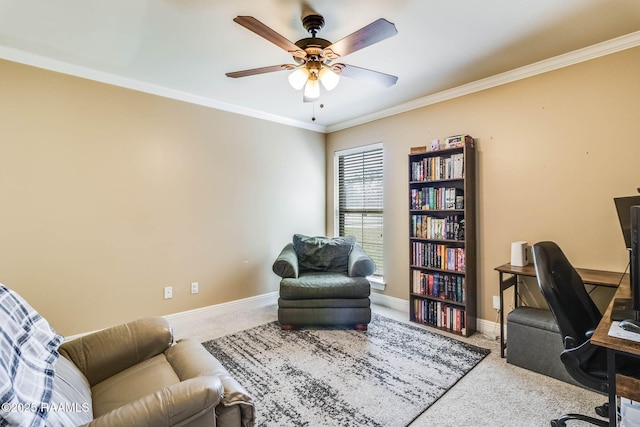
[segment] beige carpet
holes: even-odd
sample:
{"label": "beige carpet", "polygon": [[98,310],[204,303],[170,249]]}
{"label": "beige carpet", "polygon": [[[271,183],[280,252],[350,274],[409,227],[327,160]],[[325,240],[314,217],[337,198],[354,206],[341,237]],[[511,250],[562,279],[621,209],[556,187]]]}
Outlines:
{"label": "beige carpet", "polygon": [[[568,412],[575,412],[594,415],[593,408],[605,402],[605,396],[506,363],[506,359],[500,359],[499,343],[477,334],[464,340],[475,345],[491,349],[491,353],[442,397],[410,425],[411,427],[426,426],[497,426],[535,426],[546,427],[550,425],[549,420]],[[183,321],[176,319],[172,321],[177,337],[189,336],[202,342],[276,320],[276,306],[268,306],[246,311],[201,318],[196,321]],[[374,305],[374,312],[402,321],[407,321],[407,314]],[[567,426],[584,426],[584,423],[571,423]]]}

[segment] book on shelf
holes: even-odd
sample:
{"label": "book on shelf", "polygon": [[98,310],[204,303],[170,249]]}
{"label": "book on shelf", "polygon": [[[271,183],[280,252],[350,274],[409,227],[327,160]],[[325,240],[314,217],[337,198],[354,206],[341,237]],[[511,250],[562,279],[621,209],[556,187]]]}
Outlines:
{"label": "book on shelf", "polygon": [[452,148],[461,147],[467,144],[473,144],[473,139],[470,135],[462,134],[463,135],[458,135],[447,137],[445,139],[445,145],[444,143],[445,148]]}
{"label": "book on shelf", "polygon": [[416,210],[452,210],[464,208],[464,197],[462,189],[453,187],[424,187],[420,188],[411,189],[411,209]]}
{"label": "book on shelf", "polygon": [[436,272],[426,272],[418,270],[412,270],[412,293],[436,298],[440,298],[462,303],[465,303],[465,277],[460,275]]}
{"label": "book on shelf", "polygon": [[437,217],[428,215],[414,214],[411,217],[412,230],[411,231],[411,237],[439,240],[464,240],[464,218],[462,214],[447,215],[443,217]]}
{"label": "book on shelf", "polygon": [[464,178],[464,157],[463,153],[454,153],[449,155],[442,155],[426,157],[420,160],[411,163],[411,181],[433,181],[451,179],[460,179]]}
{"label": "book on shelf", "polygon": [[457,247],[450,247],[444,244],[428,242],[412,242],[412,264],[419,267],[440,269],[455,272],[465,272],[465,249]]}
{"label": "book on shelf", "polygon": [[416,321],[438,327],[447,329],[464,334],[466,333],[465,317],[464,314],[465,310],[464,307],[454,305],[439,301],[430,300],[414,299],[414,316]]}

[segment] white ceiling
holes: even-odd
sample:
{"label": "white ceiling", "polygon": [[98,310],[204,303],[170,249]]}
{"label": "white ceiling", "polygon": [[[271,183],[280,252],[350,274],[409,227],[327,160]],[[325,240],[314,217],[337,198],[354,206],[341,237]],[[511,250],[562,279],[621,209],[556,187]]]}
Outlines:
{"label": "white ceiling", "polygon": [[308,36],[300,23],[303,0],[0,0],[0,57],[41,67],[320,131],[332,130],[373,117],[381,111],[392,111],[438,93],[624,36],[632,35],[632,45],[638,45],[640,37],[640,0],[309,0],[307,4],[325,17],[325,26],[317,36],[334,42],[381,17],[395,23],[398,35],[341,58],[341,62],[399,76],[398,83],[390,89],[343,77],[336,90],[322,93],[321,101],[325,108],[302,102],[302,95],[289,86],[286,71],[234,79],[224,76],[228,72],[292,62],[291,57],[281,49],[232,21],[238,15],[253,16],[293,42]]}

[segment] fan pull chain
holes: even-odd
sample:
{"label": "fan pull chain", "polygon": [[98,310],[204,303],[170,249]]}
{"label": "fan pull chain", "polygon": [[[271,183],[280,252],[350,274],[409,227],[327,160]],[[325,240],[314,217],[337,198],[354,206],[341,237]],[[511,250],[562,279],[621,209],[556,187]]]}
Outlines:
{"label": "fan pull chain", "polygon": [[[316,120],[315,113],[315,102],[313,102],[312,105],[312,121],[314,121]],[[324,108],[324,104],[322,102],[319,106],[321,109]]]}

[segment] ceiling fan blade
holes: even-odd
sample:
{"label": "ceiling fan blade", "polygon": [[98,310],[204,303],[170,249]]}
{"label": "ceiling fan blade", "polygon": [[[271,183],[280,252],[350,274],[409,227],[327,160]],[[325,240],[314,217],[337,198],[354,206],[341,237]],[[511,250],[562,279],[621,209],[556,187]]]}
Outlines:
{"label": "ceiling fan blade", "polygon": [[338,57],[342,57],[388,38],[397,34],[397,30],[394,24],[383,18],[377,20],[336,42],[324,49],[323,56],[331,60],[337,59]]}
{"label": "ceiling fan blade", "polygon": [[391,87],[398,81],[398,77],[380,72],[345,64],[335,64],[339,65],[338,70],[341,68],[340,75],[350,78],[366,81],[386,87]]}
{"label": "ceiling fan blade", "polygon": [[226,77],[236,78],[249,76],[254,75],[287,70],[292,70],[298,66],[291,64],[283,64],[281,65],[277,65],[258,68],[239,71],[226,73]]}
{"label": "ceiling fan blade", "polygon": [[250,16],[238,16],[232,20],[239,24],[288,52],[294,56],[304,58],[307,54],[293,43],[278,33],[255,18]]}

